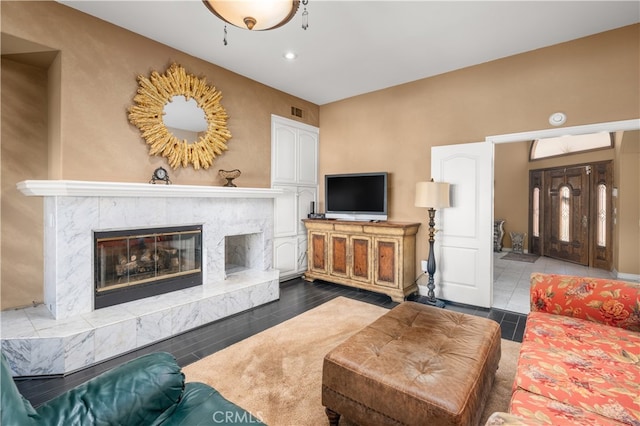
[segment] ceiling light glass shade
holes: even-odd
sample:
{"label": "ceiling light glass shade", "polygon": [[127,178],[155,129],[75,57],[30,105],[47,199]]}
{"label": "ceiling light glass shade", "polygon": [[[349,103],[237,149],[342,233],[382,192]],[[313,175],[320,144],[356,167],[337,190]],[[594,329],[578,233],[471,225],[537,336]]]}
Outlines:
{"label": "ceiling light glass shade", "polygon": [[419,182],[416,184],[415,203],[415,207],[425,207],[437,209],[448,207],[450,207],[449,193],[450,185],[449,183],[435,182],[431,181],[429,182]]}
{"label": "ceiling light glass shade", "polygon": [[299,0],[203,0],[203,2],[212,13],[224,21],[232,25],[245,29],[257,31],[275,29],[285,24],[293,18],[299,6]]}

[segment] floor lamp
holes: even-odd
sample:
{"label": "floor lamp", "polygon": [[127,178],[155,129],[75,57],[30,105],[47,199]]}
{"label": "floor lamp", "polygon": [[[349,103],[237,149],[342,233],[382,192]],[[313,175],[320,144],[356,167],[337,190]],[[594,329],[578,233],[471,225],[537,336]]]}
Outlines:
{"label": "floor lamp", "polygon": [[442,308],[446,305],[440,300],[436,299],[434,291],[435,287],[434,281],[434,277],[436,270],[436,262],[434,253],[435,221],[435,213],[437,209],[449,207],[449,183],[434,182],[432,178],[430,182],[419,182],[416,184],[415,203],[415,207],[424,207],[428,208],[429,220],[429,255],[427,263],[427,272],[429,277],[427,286],[428,292],[426,300],[420,300],[425,303]]}

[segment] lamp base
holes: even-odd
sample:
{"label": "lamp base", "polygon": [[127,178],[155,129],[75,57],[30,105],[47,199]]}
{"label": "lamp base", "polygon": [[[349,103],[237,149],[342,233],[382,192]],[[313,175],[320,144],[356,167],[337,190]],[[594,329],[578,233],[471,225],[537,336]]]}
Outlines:
{"label": "lamp base", "polygon": [[427,305],[434,306],[440,308],[445,308],[445,303],[441,300],[435,298],[431,299],[429,297],[425,296],[415,295],[411,295],[408,299],[408,300]]}

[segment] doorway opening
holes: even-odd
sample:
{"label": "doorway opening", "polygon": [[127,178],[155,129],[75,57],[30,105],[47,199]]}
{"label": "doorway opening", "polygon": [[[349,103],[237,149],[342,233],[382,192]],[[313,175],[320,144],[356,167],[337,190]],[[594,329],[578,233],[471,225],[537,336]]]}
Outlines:
{"label": "doorway opening", "polygon": [[[484,142],[431,147],[431,175],[436,180],[450,183],[452,187],[452,207],[439,211],[442,229],[437,250],[441,252],[440,271],[436,279],[440,299],[488,308],[494,305],[493,298],[495,283],[494,278],[493,231],[496,218],[506,219],[495,215],[494,184],[500,180],[495,177],[495,147],[500,144],[508,144],[571,134],[577,135],[607,131],[619,133],[625,140],[629,132],[631,145],[635,146],[640,128],[640,119],[629,120],[491,136],[486,137]],[[617,196],[612,194],[618,212],[612,212],[616,225],[613,231],[613,241],[619,249],[615,250],[613,262],[615,276],[625,279],[630,275],[637,276],[637,250],[626,250],[627,245],[636,247],[640,236],[637,229],[638,211],[632,204],[626,209],[629,213],[629,225],[623,226],[622,194],[638,192],[632,183],[637,181],[637,158],[633,149],[629,158],[623,161],[630,177],[617,164],[615,169]],[[516,232],[527,232],[528,214],[528,172],[520,165],[512,172],[518,174],[524,171],[523,182],[512,195],[523,197],[515,203],[511,197],[506,201],[518,207],[518,214],[507,225]],[[627,260],[627,252],[636,256]],[[516,163],[510,161],[509,165],[512,169]],[[512,181],[509,174],[505,180]]]}
{"label": "doorway opening", "polygon": [[[637,209],[635,214],[632,200],[630,209],[625,198],[620,197],[621,193],[632,193],[636,190],[633,186],[634,179],[627,174],[633,174],[632,170],[637,169],[637,160],[632,159],[633,152],[637,152],[640,147],[637,143],[640,119],[629,120],[533,131],[518,133],[489,136],[484,140],[495,147],[504,144],[516,146],[518,142],[529,141],[541,138],[559,137],[567,134],[582,135],[599,132],[615,132],[624,139],[622,145],[616,145],[624,155],[623,161],[615,164],[614,172],[615,188],[611,187],[613,209],[606,213],[614,224],[612,232],[607,232],[606,238],[612,238],[612,243],[608,240],[605,244],[612,248],[611,270],[596,269],[541,256],[537,262],[544,262],[539,266],[513,262],[509,263],[502,261],[496,252],[491,259],[491,288],[492,306],[517,312],[528,313],[528,278],[532,266],[546,272],[610,277],[632,281],[638,281],[640,277],[633,269],[637,269],[637,251],[629,251],[627,247],[637,247],[638,243],[637,226]],[[507,277],[513,277],[514,271],[510,267],[521,267],[522,272],[518,281]],[[495,196],[493,186],[490,195]],[[490,159],[495,166],[495,157]],[[635,253],[635,258],[631,259],[631,253]],[[530,227],[529,236],[533,234]],[[524,223],[523,232],[527,229]],[[624,218],[621,211],[625,213]]]}

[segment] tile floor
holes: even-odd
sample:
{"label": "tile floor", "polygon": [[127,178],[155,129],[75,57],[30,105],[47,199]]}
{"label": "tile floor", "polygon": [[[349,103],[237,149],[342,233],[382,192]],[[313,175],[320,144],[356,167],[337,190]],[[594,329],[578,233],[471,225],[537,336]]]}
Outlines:
{"label": "tile floor", "polygon": [[532,272],[540,272],[606,278],[615,278],[613,274],[604,270],[591,268],[542,256],[533,263],[501,259],[508,252],[494,252],[494,274],[493,307],[496,308],[525,314],[529,314],[529,294],[530,276]]}

